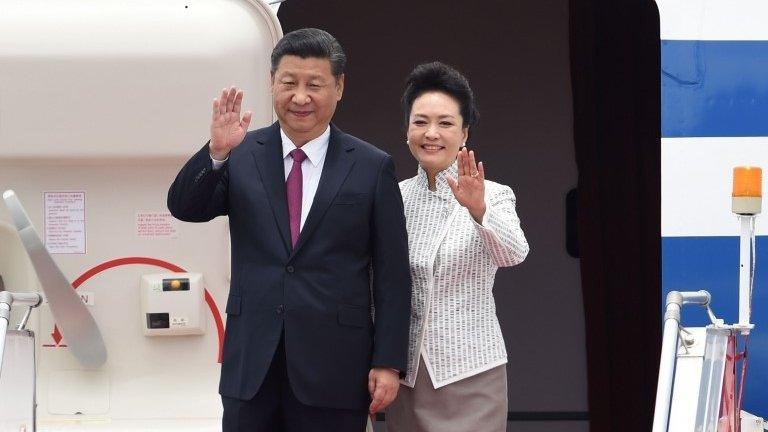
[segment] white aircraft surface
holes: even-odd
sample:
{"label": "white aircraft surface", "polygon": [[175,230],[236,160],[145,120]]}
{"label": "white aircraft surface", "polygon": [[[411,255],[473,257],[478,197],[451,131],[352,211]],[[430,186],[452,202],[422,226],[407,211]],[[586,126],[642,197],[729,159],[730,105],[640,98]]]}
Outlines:
{"label": "white aircraft surface", "polygon": [[166,207],[166,192],[180,166],[207,141],[211,101],[224,86],[237,85],[245,90],[244,108],[253,112],[253,129],[274,122],[269,86],[269,55],[283,33],[272,6],[257,0],[139,0],[128,2],[113,0],[0,0],[0,188],[6,205],[0,205],[0,271],[5,291],[0,292],[0,321],[8,324],[0,381],[0,431],[220,431],[221,405],[217,390],[229,283],[229,234],[225,217],[208,224],[184,224],[172,218]]}

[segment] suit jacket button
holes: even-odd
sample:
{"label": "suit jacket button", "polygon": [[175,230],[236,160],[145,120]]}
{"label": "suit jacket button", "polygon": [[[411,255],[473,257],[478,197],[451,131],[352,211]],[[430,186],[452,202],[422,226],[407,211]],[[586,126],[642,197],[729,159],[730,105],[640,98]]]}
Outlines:
{"label": "suit jacket button", "polygon": [[284,310],[284,306],[283,305],[279,305],[276,309],[276,314],[280,315],[283,314]]}
{"label": "suit jacket button", "polygon": [[292,265],[288,265],[286,268],[286,271],[291,274],[294,273],[295,270],[293,266]]}

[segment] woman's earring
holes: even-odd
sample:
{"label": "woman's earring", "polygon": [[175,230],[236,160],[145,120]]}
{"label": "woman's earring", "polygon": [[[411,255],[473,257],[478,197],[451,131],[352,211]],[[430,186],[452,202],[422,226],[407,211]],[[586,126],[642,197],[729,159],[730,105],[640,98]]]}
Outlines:
{"label": "woman's earring", "polygon": [[409,140],[406,140],[406,144],[409,145],[410,145],[410,144]]}

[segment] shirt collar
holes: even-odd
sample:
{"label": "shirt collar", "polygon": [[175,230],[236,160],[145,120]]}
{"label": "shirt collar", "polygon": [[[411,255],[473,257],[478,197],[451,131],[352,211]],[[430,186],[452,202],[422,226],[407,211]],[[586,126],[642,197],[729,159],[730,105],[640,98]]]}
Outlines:
{"label": "shirt collar", "polygon": [[[301,148],[307,156],[307,158],[315,167],[321,162],[324,157],[328,147],[330,136],[330,124],[321,135],[303,145]],[[280,131],[282,142],[282,150],[284,159],[288,157],[289,153],[297,147],[285,133],[281,127]]]}
{"label": "shirt collar", "polygon": [[[449,176],[456,180],[458,179],[458,168],[457,161],[454,161],[450,166],[436,174],[436,192],[438,196],[448,196],[453,194],[446,178]],[[425,170],[419,164],[417,175],[417,181],[423,188],[428,189],[428,176]]]}

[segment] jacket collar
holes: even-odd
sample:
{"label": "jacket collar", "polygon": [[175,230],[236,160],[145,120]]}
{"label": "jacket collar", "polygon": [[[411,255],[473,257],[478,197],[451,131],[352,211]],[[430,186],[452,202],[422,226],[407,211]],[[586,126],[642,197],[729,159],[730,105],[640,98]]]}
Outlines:
{"label": "jacket collar", "polygon": [[297,254],[316,229],[356,161],[352,155],[355,148],[354,141],[334,125],[330,124],[330,133],[326,157],[315,197],[295,247],[291,247],[282,146],[279,123],[276,122],[256,137],[257,144],[253,149],[253,155],[271,206],[277,227],[281,234],[286,252],[289,256],[289,261]]}

